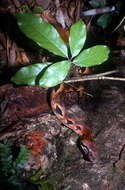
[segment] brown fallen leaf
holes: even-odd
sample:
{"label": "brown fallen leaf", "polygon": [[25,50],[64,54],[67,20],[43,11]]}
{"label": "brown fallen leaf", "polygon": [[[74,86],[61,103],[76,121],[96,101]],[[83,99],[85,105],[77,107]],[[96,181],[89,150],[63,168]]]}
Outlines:
{"label": "brown fallen leaf", "polygon": [[25,144],[27,147],[28,148],[31,150],[31,154],[35,156],[40,155],[44,152],[44,147],[48,144],[47,140],[43,137],[44,134],[42,132],[34,131],[32,132],[26,136],[26,140],[27,142]]}

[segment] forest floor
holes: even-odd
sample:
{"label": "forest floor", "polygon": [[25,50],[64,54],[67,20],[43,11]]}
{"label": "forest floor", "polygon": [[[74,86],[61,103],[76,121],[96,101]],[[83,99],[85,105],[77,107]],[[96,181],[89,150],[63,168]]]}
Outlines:
{"label": "forest floor", "polygon": [[[17,68],[28,64],[48,60],[48,54],[46,57],[46,52],[35,47],[33,49],[28,45],[17,42],[12,36],[14,23],[11,27],[11,23],[16,12],[20,11],[19,6],[23,4],[23,1],[8,0],[6,3],[2,0],[0,10],[0,21],[4,21],[0,29],[0,60],[1,64],[0,69],[0,128],[0,142],[2,143],[6,140],[13,141],[14,155],[20,145],[25,145],[31,152],[28,160],[19,174],[22,181],[29,184],[26,189],[35,190],[39,189],[46,190],[114,190],[121,190],[125,189],[125,81],[115,80],[115,78],[124,78],[125,70],[125,38],[123,26],[124,26],[124,12],[122,8],[113,14],[111,23],[104,29],[96,24],[94,24],[97,15],[82,18],[86,21],[89,31],[88,37],[90,36],[87,46],[104,43],[110,47],[112,52],[109,64],[107,63],[92,70],[96,74],[114,70],[118,72],[111,75],[114,79],[110,80],[92,80],[81,83],[85,88],[85,96],[81,96],[79,100],[79,106],[85,119],[84,121],[92,130],[93,137],[96,143],[99,154],[99,160],[96,164],[84,160],[78,146],[78,135],[63,125],[52,112],[49,99],[50,91],[39,87],[23,86],[18,87],[10,82],[10,78]],[[61,10],[57,4],[56,0],[46,2],[42,1],[30,1],[26,4],[31,8],[38,6],[45,8],[43,9],[54,11],[55,17],[62,14]],[[40,170],[40,179],[42,184],[40,187],[32,185],[29,181],[30,177],[35,175]],[[80,8],[76,6],[76,1],[73,1],[78,14],[82,10],[93,9],[88,3],[79,1]],[[71,24],[71,20],[75,23],[75,18],[66,17],[66,11],[63,17],[67,26]],[[64,1],[60,6],[69,11],[70,1]],[[119,2],[124,5],[122,1],[112,4],[112,1],[105,1],[105,6],[115,6]],[[43,186],[42,180],[53,185],[51,187]],[[77,105],[73,113],[79,116]],[[56,10],[52,7],[56,6]],[[5,185],[0,182],[0,184]]]}

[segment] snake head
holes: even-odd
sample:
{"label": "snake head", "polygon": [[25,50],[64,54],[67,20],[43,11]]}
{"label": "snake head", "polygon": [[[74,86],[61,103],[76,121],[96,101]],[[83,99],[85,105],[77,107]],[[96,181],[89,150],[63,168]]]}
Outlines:
{"label": "snake head", "polygon": [[78,139],[78,146],[80,150],[83,155],[84,160],[89,161],[93,163],[97,163],[99,159],[98,160],[98,155],[96,147],[94,142],[92,141],[86,140],[82,140]]}

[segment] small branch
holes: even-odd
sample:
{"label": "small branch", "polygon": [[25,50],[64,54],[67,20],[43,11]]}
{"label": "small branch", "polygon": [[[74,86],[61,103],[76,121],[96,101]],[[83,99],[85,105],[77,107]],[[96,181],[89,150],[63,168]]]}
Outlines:
{"label": "small branch", "polygon": [[114,71],[110,71],[98,74],[88,75],[84,76],[80,78],[77,78],[75,77],[70,80],[68,80],[64,81],[65,84],[77,82],[81,82],[91,80],[116,80],[125,81],[125,78],[121,78],[107,77],[104,76],[108,75],[113,74],[118,72],[118,70],[112,70]]}
{"label": "small branch", "polygon": [[100,80],[110,80],[121,81],[125,81],[125,78],[113,77],[107,77],[103,76],[98,78]]}
{"label": "small branch", "polygon": [[86,16],[98,15],[99,14],[107,13],[111,12],[116,11],[116,10],[115,6],[110,6],[112,7],[107,6],[109,7],[100,8],[92,9],[86,11],[82,11],[81,13],[81,17]]}
{"label": "small branch", "polygon": [[116,30],[120,28],[123,23],[125,19],[125,16],[124,16],[118,25],[113,31],[112,33],[116,31]]}

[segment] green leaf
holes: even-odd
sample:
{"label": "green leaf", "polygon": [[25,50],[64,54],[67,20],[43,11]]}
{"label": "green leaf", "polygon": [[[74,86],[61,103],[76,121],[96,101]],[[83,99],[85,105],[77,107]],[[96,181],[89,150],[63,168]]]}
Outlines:
{"label": "green leaf", "polygon": [[57,62],[47,68],[45,72],[41,78],[39,82],[39,85],[42,87],[46,88],[56,86],[56,85],[61,83],[64,80],[68,73],[71,65],[72,64],[68,61],[60,61],[62,62]]}
{"label": "green leaf", "polygon": [[16,159],[13,163],[13,166],[15,170],[17,170],[24,167],[24,165],[28,159],[29,157],[30,150],[28,150],[25,146],[21,146],[21,148],[17,158]]}
{"label": "green leaf", "polygon": [[73,61],[73,63],[77,65],[82,67],[86,67],[98,65],[102,64],[102,63],[108,59],[109,53],[110,51],[108,47],[104,45],[97,45],[95,46],[94,46],[85,50],[82,51],[79,56],[76,57]]}
{"label": "green leaf", "polygon": [[11,81],[17,84],[21,84],[32,85],[36,85],[36,78],[42,70],[46,67],[51,64],[50,62],[46,62],[44,63],[40,63],[34,64],[27,66],[23,67],[18,71],[16,73],[11,79]]}
{"label": "green leaf", "polygon": [[32,182],[36,182],[36,184],[38,180],[39,182],[40,178],[40,177],[44,172],[42,168],[40,168],[34,175],[30,177],[30,179]]}
{"label": "green leaf", "polygon": [[20,29],[26,36],[34,41],[40,46],[48,50],[57,55],[64,57],[68,57],[67,48],[67,47],[64,43],[56,29],[50,24],[42,20],[42,18],[36,16],[30,12],[25,12],[23,13],[17,13],[17,17],[18,23]]}
{"label": "green leaf", "polygon": [[7,140],[4,140],[3,143],[0,143],[0,179],[1,181],[1,177],[5,177],[8,176],[9,172],[10,174],[12,170],[12,166],[13,158],[11,147],[12,145],[11,141]]}
{"label": "green leaf", "polygon": [[104,30],[107,26],[108,28],[108,26],[110,23],[112,19],[112,15],[110,13],[106,13],[102,15],[98,18],[97,23],[97,24],[103,28]]}
{"label": "green leaf", "polygon": [[25,12],[28,11],[26,12],[31,12],[30,8],[28,7],[29,6],[24,4],[19,7],[24,10]]}
{"label": "green leaf", "polygon": [[39,186],[38,185],[38,190],[55,190],[55,189],[53,185],[47,182],[42,182],[38,184]]}
{"label": "green leaf", "polygon": [[71,26],[69,39],[69,43],[72,56],[73,57],[74,57],[79,54],[79,53],[83,47],[84,44],[86,39],[86,27],[85,23],[81,20],[77,22]]}
{"label": "green leaf", "polygon": [[38,14],[39,14],[43,13],[44,9],[38,6],[35,6],[33,9],[33,13]]}

